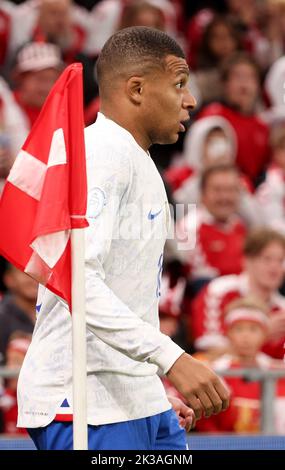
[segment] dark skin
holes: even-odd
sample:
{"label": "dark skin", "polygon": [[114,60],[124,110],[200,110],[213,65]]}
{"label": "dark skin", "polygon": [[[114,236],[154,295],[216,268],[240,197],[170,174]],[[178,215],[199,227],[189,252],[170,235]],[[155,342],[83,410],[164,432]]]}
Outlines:
{"label": "dark skin", "polygon": [[[171,55],[164,59],[163,67],[158,66],[140,74],[129,71],[113,79],[112,88],[104,87],[104,83],[100,85],[101,105],[101,111],[106,117],[111,119],[131,133],[139,145],[146,151],[153,143],[166,144],[176,143],[180,132],[185,132],[185,124],[189,119],[189,112],[195,108],[196,100],[191,94],[188,86],[189,74],[189,69],[185,59]],[[215,414],[228,407],[229,401],[229,393],[217,375],[206,366],[184,352],[176,361],[167,373],[168,378],[186,399],[198,419],[203,415],[208,416]]]}
{"label": "dark skin", "polygon": [[102,113],[129,131],[141,147],[146,151],[153,143],[167,144],[174,143],[178,140],[179,132],[185,132],[185,127],[182,123],[189,121],[189,112],[195,108],[196,100],[191,94],[187,85],[189,77],[189,69],[185,60],[174,56],[167,56],[162,67],[158,66],[144,75],[134,75],[118,78],[112,89],[107,91],[106,98],[103,92],[101,96],[101,109]]}

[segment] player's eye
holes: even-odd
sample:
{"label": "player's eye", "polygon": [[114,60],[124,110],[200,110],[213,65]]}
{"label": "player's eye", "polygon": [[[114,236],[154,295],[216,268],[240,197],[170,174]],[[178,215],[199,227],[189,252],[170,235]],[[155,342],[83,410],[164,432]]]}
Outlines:
{"label": "player's eye", "polygon": [[176,88],[180,89],[183,88],[184,84],[183,80],[180,81],[180,82],[176,84]]}

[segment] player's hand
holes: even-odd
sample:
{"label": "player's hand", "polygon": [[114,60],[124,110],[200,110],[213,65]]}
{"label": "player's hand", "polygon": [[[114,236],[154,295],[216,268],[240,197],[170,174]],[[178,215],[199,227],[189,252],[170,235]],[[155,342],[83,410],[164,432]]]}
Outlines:
{"label": "player's hand", "polygon": [[208,367],[201,362],[195,359],[186,353],[183,353],[173,365],[167,374],[168,378],[176,388],[185,398],[189,405],[194,411],[196,419],[200,419],[203,414],[208,417],[228,408],[229,402],[229,391],[218,376]]}
{"label": "player's hand", "polygon": [[167,397],[177,415],[179,422],[180,426],[182,427],[188,432],[195,427],[196,423],[196,420],[194,411],[189,407],[181,400],[178,398],[169,396]]}

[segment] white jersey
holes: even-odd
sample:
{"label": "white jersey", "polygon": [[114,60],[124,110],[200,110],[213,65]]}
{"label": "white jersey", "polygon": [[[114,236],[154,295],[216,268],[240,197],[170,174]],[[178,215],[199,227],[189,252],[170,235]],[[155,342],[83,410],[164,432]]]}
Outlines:
{"label": "white jersey", "polygon": [[[162,258],[162,254],[170,220],[167,198],[161,178],[150,156],[136,142],[130,133],[99,113],[96,123],[86,129],[85,134],[88,181],[88,200],[87,215],[89,227],[85,229],[86,239],[86,279],[87,367],[88,424],[96,425],[127,421],[157,414],[171,408],[157,372],[166,373],[182,353],[182,349],[159,331],[158,307]],[[72,414],[72,367],[71,316],[65,303],[47,289],[40,287],[37,307],[38,313],[32,342],[22,367],[18,383],[18,426],[23,427],[42,427],[50,423],[57,414]]]}

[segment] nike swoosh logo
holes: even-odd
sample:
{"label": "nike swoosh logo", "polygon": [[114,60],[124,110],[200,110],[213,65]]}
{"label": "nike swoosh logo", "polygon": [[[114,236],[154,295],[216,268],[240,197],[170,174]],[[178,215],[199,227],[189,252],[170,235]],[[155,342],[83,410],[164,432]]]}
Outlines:
{"label": "nike swoosh logo", "polygon": [[148,214],[148,218],[149,220],[153,220],[155,218],[161,213],[162,209],[159,209],[161,210],[155,213],[153,213],[152,214],[151,209]]}

